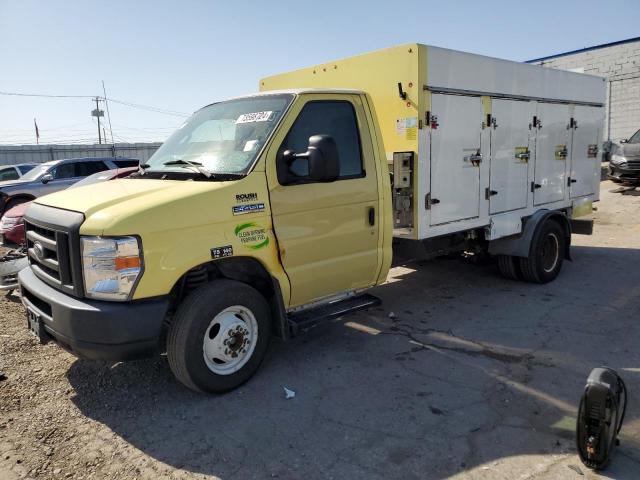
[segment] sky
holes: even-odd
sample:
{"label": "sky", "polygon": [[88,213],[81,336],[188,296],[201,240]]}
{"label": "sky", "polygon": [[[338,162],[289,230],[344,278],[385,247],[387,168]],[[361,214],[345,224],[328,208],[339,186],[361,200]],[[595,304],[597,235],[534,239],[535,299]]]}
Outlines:
{"label": "sky", "polygon": [[[103,96],[102,80],[109,98],[138,106],[109,102],[114,141],[162,141],[195,110],[214,101],[256,91],[260,77],[400,44],[416,42],[520,61],[614,41],[640,36],[640,0],[539,0],[535,2],[478,0],[365,1],[333,0],[312,1],[266,0],[216,1],[183,0],[179,1],[0,0],[0,92],[54,95]],[[40,130],[40,143],[97,143],[97,126],[90,112],[96,107],[90,98],[55,98],[0,95],[0,144],[35,144],[34,117]],[[111,139],[105,115],[107,138]]]}

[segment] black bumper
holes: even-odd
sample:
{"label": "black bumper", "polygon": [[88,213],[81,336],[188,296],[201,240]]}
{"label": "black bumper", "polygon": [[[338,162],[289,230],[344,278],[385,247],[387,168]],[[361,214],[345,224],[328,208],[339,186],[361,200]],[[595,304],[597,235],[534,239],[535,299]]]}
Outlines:
{"label": "black bumper", "polygon": [[615,165],[610,163],[608,169],[608,176],[613,179],[621,181],[627,180],[630,181],[636,180],[640,180],[640,168],[629,167],[627,166]]}
{"label": "black bumper", "polygon": [[44,341],[52,340],[76,356],[83,358],[118,361],[145,357],[157,352],[163,323],[168,307],[168,298],[159,298],[121,303],[78,299],[65,294],[51,287],[38,278],[30,268],[25,268],[18,274],[23,305],[40,316],[40,336]]}

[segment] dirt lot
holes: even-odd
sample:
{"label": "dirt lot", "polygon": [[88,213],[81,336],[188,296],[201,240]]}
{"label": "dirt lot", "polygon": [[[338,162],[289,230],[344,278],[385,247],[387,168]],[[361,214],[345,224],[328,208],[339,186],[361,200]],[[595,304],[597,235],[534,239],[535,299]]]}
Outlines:
{"label": "dirt lot", "polygon": [[[77,360],[54,345],[40,345],[26,330],[22,308],[15,298],[0,298],[0,369],[8,377],[0,383],[0,478],[292,478],[357,478],[552,479],[597,478],[580,464],[572,445],[575,411],[588,371],[603,363],[618,369],[626,379],[632,399],[619,450],[610,469],[598,478],[640,478],[640,362],[638,314],[640,310],[640,191],[610,192],[617,186],[604,181],[594,237],[574,236],[573,263],[567,263],[558,281],[540,287],[499,278],[495,265],[470,265],[458,260],[440,260],[394,268],[388,283],[373,292],[383,298],[383,307],[318,328],[285,344],[274,344],[260,373],[245,386],[224,396],[206,396],[190,392],[172,380],[165,358],[114,365]],[[296,392],[295,398],[285,399],[284,386]]]}

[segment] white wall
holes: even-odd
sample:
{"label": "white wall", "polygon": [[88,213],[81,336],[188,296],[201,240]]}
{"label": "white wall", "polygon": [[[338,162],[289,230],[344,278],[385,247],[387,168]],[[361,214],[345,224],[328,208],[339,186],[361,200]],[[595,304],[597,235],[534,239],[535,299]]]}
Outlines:
{"label": "white wall", "polygon": [[539,61],[531,63],[559,69],[577,71],[582,68],[584,72],[606,77],[608,81],[607,96],[607,116],[604,131],[604,139],[610,139],[616,141],[622,138],[627,138],[640,128],[640,40],[629,42]]}

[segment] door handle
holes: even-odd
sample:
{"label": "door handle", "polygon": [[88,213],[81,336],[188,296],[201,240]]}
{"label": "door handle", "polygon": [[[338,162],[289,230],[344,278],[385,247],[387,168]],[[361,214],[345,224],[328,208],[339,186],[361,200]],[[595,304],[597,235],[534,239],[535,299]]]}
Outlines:
{"label": "door handle", "polygon": [[534,190],[539,189],[543,186],[542,185],[534,182],[532,182],[531,185],[531,191],[534,192]]}
{"label": "door handle", "polygon": [[529,152],[525,152],[523,153],[519,153],[515,155],[516,158],[520,160],[522,160],[526,162],[530,159],[530,154]]}
{"label": "door handle", "polygon": [[479,165],[482,161],[483,157],[481,153],[478,153],[469,155],[463,157],[463,161],[468,162],[475,166],[479,166]]}
{"label": "door handle", "polygon": [[374,226],[375,224],[375,209],[374,207],[370,207],[368,210],[368,221],[370,226]]}

